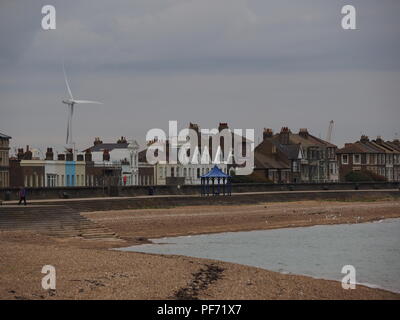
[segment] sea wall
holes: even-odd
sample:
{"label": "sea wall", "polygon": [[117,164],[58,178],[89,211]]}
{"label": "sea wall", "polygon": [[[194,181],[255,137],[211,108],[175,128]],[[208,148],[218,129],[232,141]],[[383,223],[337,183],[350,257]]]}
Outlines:
{"label": "sea wall", "polygon": [[65,205],[82,212],[87,211],[121,210],[128,209],[159,208],[164,208],[182,206],[211,205],[237,205],[290,201],[317,200],[348,201],[369,201],[381,199],[400,199],[400,190],[381,190],[353,190],[289,191],[262,192],[260,193],[238,193],[231,196],[205,196],[194,195],[144,196],[123,198],[121,197],[84,199],[46,200],[30,203],[33,205]]}
{"label": "sea wall", "polygon": [[[398,189],[400,185],[398,182],[378,182],[368,183],[311,183],[285,184],[251,183],[253,184],[233,184],[232,192],[236,193],[257,192],[284,191],[298,191],[339,190],[370,190],[393,189]],[[43,188],[27,188],[27,199],[51,199],[74,198],[86,198],[116,196],[136,196],[149,194],[149,186],[134,186],[124,187],[113,187],[112,189],[105,187],[65,187]],[[155,186],[153,189],[155,195],[177,195],[181,194],[188,195],[196,195],[200,194],[200,185],[184,185],[180,186],[167,185],[163,186]],[[0,200],[18,200],[18,188],[5,188],[0,190]]]}

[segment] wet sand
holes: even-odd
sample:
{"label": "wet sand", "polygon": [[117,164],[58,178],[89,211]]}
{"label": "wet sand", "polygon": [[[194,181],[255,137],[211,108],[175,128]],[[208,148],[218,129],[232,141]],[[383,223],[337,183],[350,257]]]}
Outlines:
{"label": "wet sand", "polygon": [[[187,257],[156,255],[109,250],[109,248],[125,246],[144,242],[148,239],[169,236],[231,231],[263,229],[341,223],[357,223],[388,218],[400,217],[400,201],[352,202],[331,202],[310,201],[306,202],[279,203],[258,205],[186,207],[163,209],[131,210],[84,213],[87,217],[115,231],[125,242],[95,241],[49,237],[29,232],[0,232],[0,299],[228,299],[399,299],[400,295],[383,290],[370,288],[359,285],[355,290],[344,290],[339,282],[294,275],[286,275],[257,268],[235,264]],[[42,268],[45,264],[54,265],[57,273],[57,286],[55,291],[46,291],[41,288]]]}
{"label": "wet sand", "polygon": [[304,201],[302,202],[288,202],[248,205],[220,206],[192,206],[163,209],[151,209],[108,211],[103,211],[83,213],[83,215],[102,224],[118,233],[122,238],[134,242],[138,240],[145,241],[146,239],[211,233],[274,229],[318,225],[352,223],[359,223],[383,219],[400,217],[400,201],[348,202],[320,201]]}

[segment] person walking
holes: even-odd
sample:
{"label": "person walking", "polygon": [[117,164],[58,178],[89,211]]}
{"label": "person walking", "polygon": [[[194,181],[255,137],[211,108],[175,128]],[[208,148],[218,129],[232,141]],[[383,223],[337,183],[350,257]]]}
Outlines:
{"label": "person walking", "polygon": [[18,202],[19,206],[22,202],[23,201],[24,201],[24,205],[27,205],[26,200],[26,189],[23,187],[21,187],[19,191],[19,204]]}

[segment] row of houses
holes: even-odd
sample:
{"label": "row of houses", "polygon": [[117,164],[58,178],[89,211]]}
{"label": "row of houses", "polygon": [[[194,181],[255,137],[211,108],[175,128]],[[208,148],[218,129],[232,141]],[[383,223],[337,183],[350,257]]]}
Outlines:
{"label": "row of houses", "polygon": [[300,129],[298,133],[293,133],[289,128],[285,127],[278,133],[274,134],[272,129],[264,129],[263,140],[255,149],[255,166],[253,176],[259,178],[263,177],[276,183],[321,182],[343,182],[347,181],[348,174],[353,172],[366,173],[372,173],[381,180],[392,181],[400,181],[400,143],[398,139],[391,141],[384,141],[381,137],[371,140],[365,135],[361,136],[360,140],[353,143],[346,143],[344,147],[339,149],[333,144],[316,137],[309,133],[307,129]]}
{"label": "row of houses", "polygon": [[97,163],[92,160],[92,155],[89,151],[84,154],[78,154],[75,158],[72,150],[66,150],[66,152],[58,154],[55,160],[54,155],[53,148],[48,148],[44,159],[37,158],[27,145],[26,150],[18,149],[17,157],[11,157],[9,161],[10,167],[10,187],[17,187],[23,186],[36,188],[47,187],[61,187],[84,186],[101,186],[109,183],[115,180],[118,180],[121,170],[120,166],[113,166],[106,162],[101,163]]}
{"label": "row of houses", "polygon": [[338,166],[336,154],[337,150],[337,146],[314,136],[309,133],[307,129],[302,129],[297,133],[293,133],[288,127],[283,127],[279,133],[274,134],[273,130],[268,128],[263,131],[263,140],[255,149],[254,155],[255,159],[255,166],[253,175],[261,179],[263,178],[278,183],[320,182],[337,182],[339,178]]}
{"label": "row of houses", "polygon": [[392,141],[385,141],[380,137],[374,140],[370,140],[367,136],[363,135],[360,140],[354,143],[346,143],[345,146],[337,151],[338,161],[340,168],[340,179],[344,180],[347,174],[351,172],[358,171],[364,172],[368,171],[385,178],[388,181],[400,181],[400,141],[396,139]]}
{"label": "row of houses", "polygon": [[[145,148],[141,151],[138,142],[121,137],[114,143],[103,143],[100,138],[95,138],[93,145],[77,153],[70,149],[55,155],[52,148],[48,148],[44,157],[40,157],[29,149],[18,149],[17,154],[9,158],[9,136],[0,133],[0,188],[25,186],[30,187],[58,187],[81,186],[129,185],[201,184],[201,176],[209,172],[216,162],[223,172],[234,175],[239,166],[238,157],[243,156],[246,160],[252,152],[254,156],[253,173],[248,177],[250,181],[254,181],[279,183],[330,182],[346,181],[348,174],[354,172],[368,172],[388,181],[400,181],[400,140],[384,141],[381,137],[371,141],[367,136],[362,136],[358,142],[346,143],[344,147],[340,148],[309,133],[307,129],[301,129],[296,133],[285,127],[275,134],[272,129],[264,128],[262,141],[254,149],[254,142],[243,137],[238,137],[232,132],[228,138],[222,136],[222,132],[229,128],[227,123],[220,123],[216,133],[201,134],[198,124],[190,123],[188,127],[197,133],[198,139],[195,152],[187,151],[187,155],[198,160],[187,164],[180,163],[176,156],[184,146],[184,142],[175,143],[171,149],[171,140],[162,141],[157,139],[148,142]],[[149,149],[166,150],[165,161],[149,162],[147,158]],[[223,145],[232,137],[231,162],[223,162],[227,158]]]}

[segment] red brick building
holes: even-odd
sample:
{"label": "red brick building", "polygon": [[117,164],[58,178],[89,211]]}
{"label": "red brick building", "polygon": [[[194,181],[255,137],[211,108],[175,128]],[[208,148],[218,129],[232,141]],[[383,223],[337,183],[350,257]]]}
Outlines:
{"label": "red brick building", "polygon": [[347,174],[353,171],[369,171],[386,178],[387,181],[400,181],[400,144],[399,140],[385,141],[380,137],[375,140],[370,140],[367,136],[363,135],[360,140],[353,143],[346,143],[345,146],[337,151],[339,167],[339,173],[340,181],[345,181]]}

